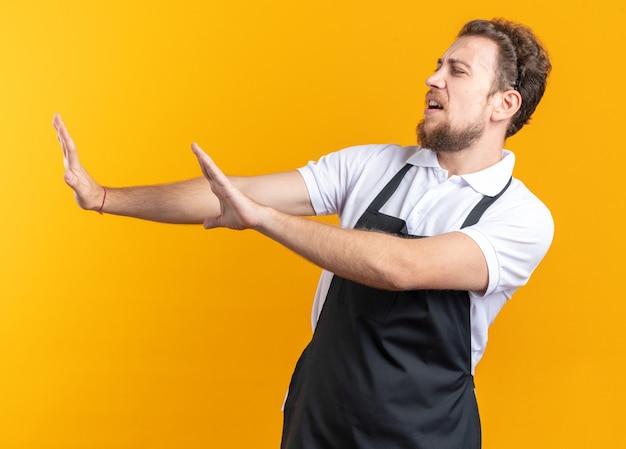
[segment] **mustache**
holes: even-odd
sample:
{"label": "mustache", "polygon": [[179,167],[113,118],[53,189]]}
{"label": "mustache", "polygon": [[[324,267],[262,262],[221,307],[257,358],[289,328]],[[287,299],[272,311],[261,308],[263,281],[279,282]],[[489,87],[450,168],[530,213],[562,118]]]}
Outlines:
{"label": "mustache", "polygon": [[428,104],[429,100],[433,100],[437,102],[439,104],[443,106],[447,105],[447,99],[443,98],[440,93],[435,91],[431,89],[430,89],[426,92],[425,97],[425,103]]}

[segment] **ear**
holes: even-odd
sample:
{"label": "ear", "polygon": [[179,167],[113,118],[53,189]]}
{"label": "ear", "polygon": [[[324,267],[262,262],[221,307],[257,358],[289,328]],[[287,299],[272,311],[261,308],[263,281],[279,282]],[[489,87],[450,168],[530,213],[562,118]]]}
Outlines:
{"label": "ear", "polygon": [[491,118],[494,121],[502,121],[511,119],[521,106],[522,100],[520,93],[515,90],[511,89],[499,93],[494,96],[495,103]]}

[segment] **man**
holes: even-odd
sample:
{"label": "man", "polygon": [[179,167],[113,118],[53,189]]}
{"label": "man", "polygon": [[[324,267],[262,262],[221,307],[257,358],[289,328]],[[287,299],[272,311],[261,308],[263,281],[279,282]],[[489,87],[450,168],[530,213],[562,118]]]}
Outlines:
{"label": "man", "polygon": [[[473,385],[473,370],[485,351],[488,326],[517,288],[524,285],[550,246],[554,225],[549,211],[521,182],[512,178],[514,155],[503,148],[506,139],[527,123],[543,94],[551,67],[546,53],[528,28],[502,20],[468,22],[438,62],[436,71],[427,80],[425,119],[418,125],[419,147],[372,145],[349,148],[326,156],[296,171],[248,178],[226,177],[197,144],[191,145],[205,177],[166,185],[114,189],[99,186],[80,165],[74,143],[59,116],[53,118],[66,163],[65,181],[74,190],[76,201],[84,209],[171,223],[204,223],[205,228],[255,229],[324,268],[314,303],[315,334],[297,364],[286,401],[282,448],[352,448],[477,449],[481,445],[480,426]],[[339,213],[341,228],[302,218],[309,215]]]}

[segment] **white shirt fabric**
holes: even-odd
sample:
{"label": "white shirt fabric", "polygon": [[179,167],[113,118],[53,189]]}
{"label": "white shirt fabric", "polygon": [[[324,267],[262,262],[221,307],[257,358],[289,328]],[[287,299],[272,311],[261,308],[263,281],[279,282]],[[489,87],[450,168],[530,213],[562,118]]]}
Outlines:
{"label": "white shirt fabric", "polygon": [[[306,183],[314,210],[317,215],[339,214],[341,228],[352,228],[376,196],[396,173],[407,163],[412,165],[394,194],[381,209],[382,213],[405,220],[409,235],[430,236],[459,230],[474,240],[481,249],[487,262],[489,274],[488,286],[485,292],[469,292],[471,303],[471,327],[472,373],[484,353],[488,337],[488,328],[506,302],[520,286],[524,285],[549,248],[553,237],[554,227],[552,216],[546,206],[518,180],[514,179],[505,193],[488,208],[477,224],[460,230],[462,224],[472,209],[484,195],[495,196],[502,190],[512,175],[515,159],[513,152],[504,149],[501,162],[483,170],[469,174],[448,177],[448,172],[440,167],[436,154],[430,150],[414,146],[404,147],[391,145],[367,145],[352,147],[327,155],[298,169]],[[319,281],[312,312],[312,324],[315,329],[333,274],[324,270]]]}

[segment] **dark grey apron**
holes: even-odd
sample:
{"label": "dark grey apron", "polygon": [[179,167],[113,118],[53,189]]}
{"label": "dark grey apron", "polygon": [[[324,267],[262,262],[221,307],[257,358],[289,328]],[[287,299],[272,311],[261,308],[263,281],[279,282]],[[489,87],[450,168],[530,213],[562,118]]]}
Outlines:
{"label": "dark grey apron", "polygon": [[[467,291],[438,290],[388,291],[372,288],[334,275],[312,339],[298,361],[291,382],[285,409],[281,449],[479,449],[481,445],[481,431],[471,369],[470,299]],[[380,213],[380,209],[395,191],[411,165],[406,164],[379,194],[358,221],[355,228],[381,231],[410,238],[420,237],[407,235],[405,221]],[[511,180],[496,197],[484,197],[469,214],[462,227],[474,225],[486,210],[510,185]]]}

